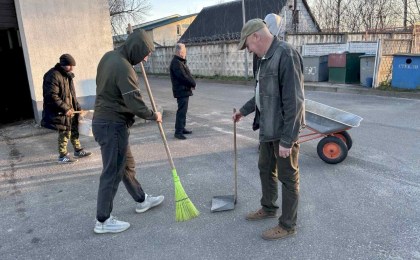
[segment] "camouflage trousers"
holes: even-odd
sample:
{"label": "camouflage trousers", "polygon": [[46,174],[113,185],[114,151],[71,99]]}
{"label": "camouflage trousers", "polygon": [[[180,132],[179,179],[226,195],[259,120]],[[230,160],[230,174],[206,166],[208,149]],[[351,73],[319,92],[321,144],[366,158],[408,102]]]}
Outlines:
{"label": "camouflage trousers", "polygon": [[58,133],[58,150],[60,157],[67,155],[67,148],[68,143],[69,139],[71,143],[72,144],[75,151],[78,151],[82,149],[82,147],[79,139],[78,124],[78,117],[72,117],[71,124],[71,129],[70,131],[66,130],[67,131],[59,130]]}

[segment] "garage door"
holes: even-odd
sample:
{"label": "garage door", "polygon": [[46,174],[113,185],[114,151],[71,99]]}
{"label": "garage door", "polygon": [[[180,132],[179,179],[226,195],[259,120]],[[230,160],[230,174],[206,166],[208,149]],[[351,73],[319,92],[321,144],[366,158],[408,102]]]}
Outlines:
{"label": "garage door", "polygon": [[0,29],[18,28],[18,23],[17,21],[14,0],[0,0]]}

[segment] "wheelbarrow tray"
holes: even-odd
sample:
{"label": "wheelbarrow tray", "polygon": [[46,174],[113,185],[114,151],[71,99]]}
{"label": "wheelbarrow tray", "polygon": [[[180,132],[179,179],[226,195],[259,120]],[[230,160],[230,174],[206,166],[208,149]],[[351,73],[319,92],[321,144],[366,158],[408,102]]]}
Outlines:
{"label": "wheelbarrow tray", "polygon": [[355,127],[359,126],[363,118],[354,114],[317,102],[311,100],[305,99],[305,114],[306,126],[311,129],[319,133],[324,134],[329,134],[339,132]]}

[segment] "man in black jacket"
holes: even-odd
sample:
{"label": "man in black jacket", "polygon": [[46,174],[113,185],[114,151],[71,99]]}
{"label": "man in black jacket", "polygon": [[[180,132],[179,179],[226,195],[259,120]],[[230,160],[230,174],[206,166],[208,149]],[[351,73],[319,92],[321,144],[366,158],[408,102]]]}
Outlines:
{"label": "man in black jacket", "polygon": [[80,158],[90,156],[91,152],[84,151],[79,140],[78,124],[79,114],[73,112],[80,111],[81,108],[77,100],[73,82],[74,75],[72,72],[73,68],[76,64],[75,59],[69,54],[64,54],[59,57],[59,62],[44,75],[43,82],[43,97],[44,99],[41,126],[58,131],[58,148],[59,154],[58,163],[72,163],[78,160],[71,158],[67,152],[67,147],[69,138],[74,148],[74,156]]}
{"label": "man in black jacket", "polygon": [[184,44],[178,43],[175,48],[175,54],[171,62],[170,67],[170,73],[172,85],[173,94],[174,98],[177,98],[178,109],[177,110],[175,128],[175,137],[182,140],[186,139],[185,134],[190,134],[193,132],[185,128],[186,122],[186,116],[188,108],[189,96],[193,95],[192,89],[193,91],[196,87],[196,83],[193,78],[186,63],[186,48]]}

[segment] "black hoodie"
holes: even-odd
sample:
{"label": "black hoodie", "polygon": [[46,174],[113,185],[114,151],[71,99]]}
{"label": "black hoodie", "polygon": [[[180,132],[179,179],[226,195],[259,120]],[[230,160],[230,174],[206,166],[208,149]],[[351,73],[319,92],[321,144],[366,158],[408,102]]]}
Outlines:
{"label": "black hoodie", "polygon": [[147,107],[142,98],[138,84],[138,78],[133,66],[140,62],[154,50],[153,42],[144,30],[140,30],[130,34],[125,43],[116,50],[108,52],[104,55],[100,61],[97,70],[96,83],[97,85],[94,118],[98,118],[118,122],[125,122],[130,126],[134,121],[134,115],[147,120],[156,120],[157,116],[152,110]]}

